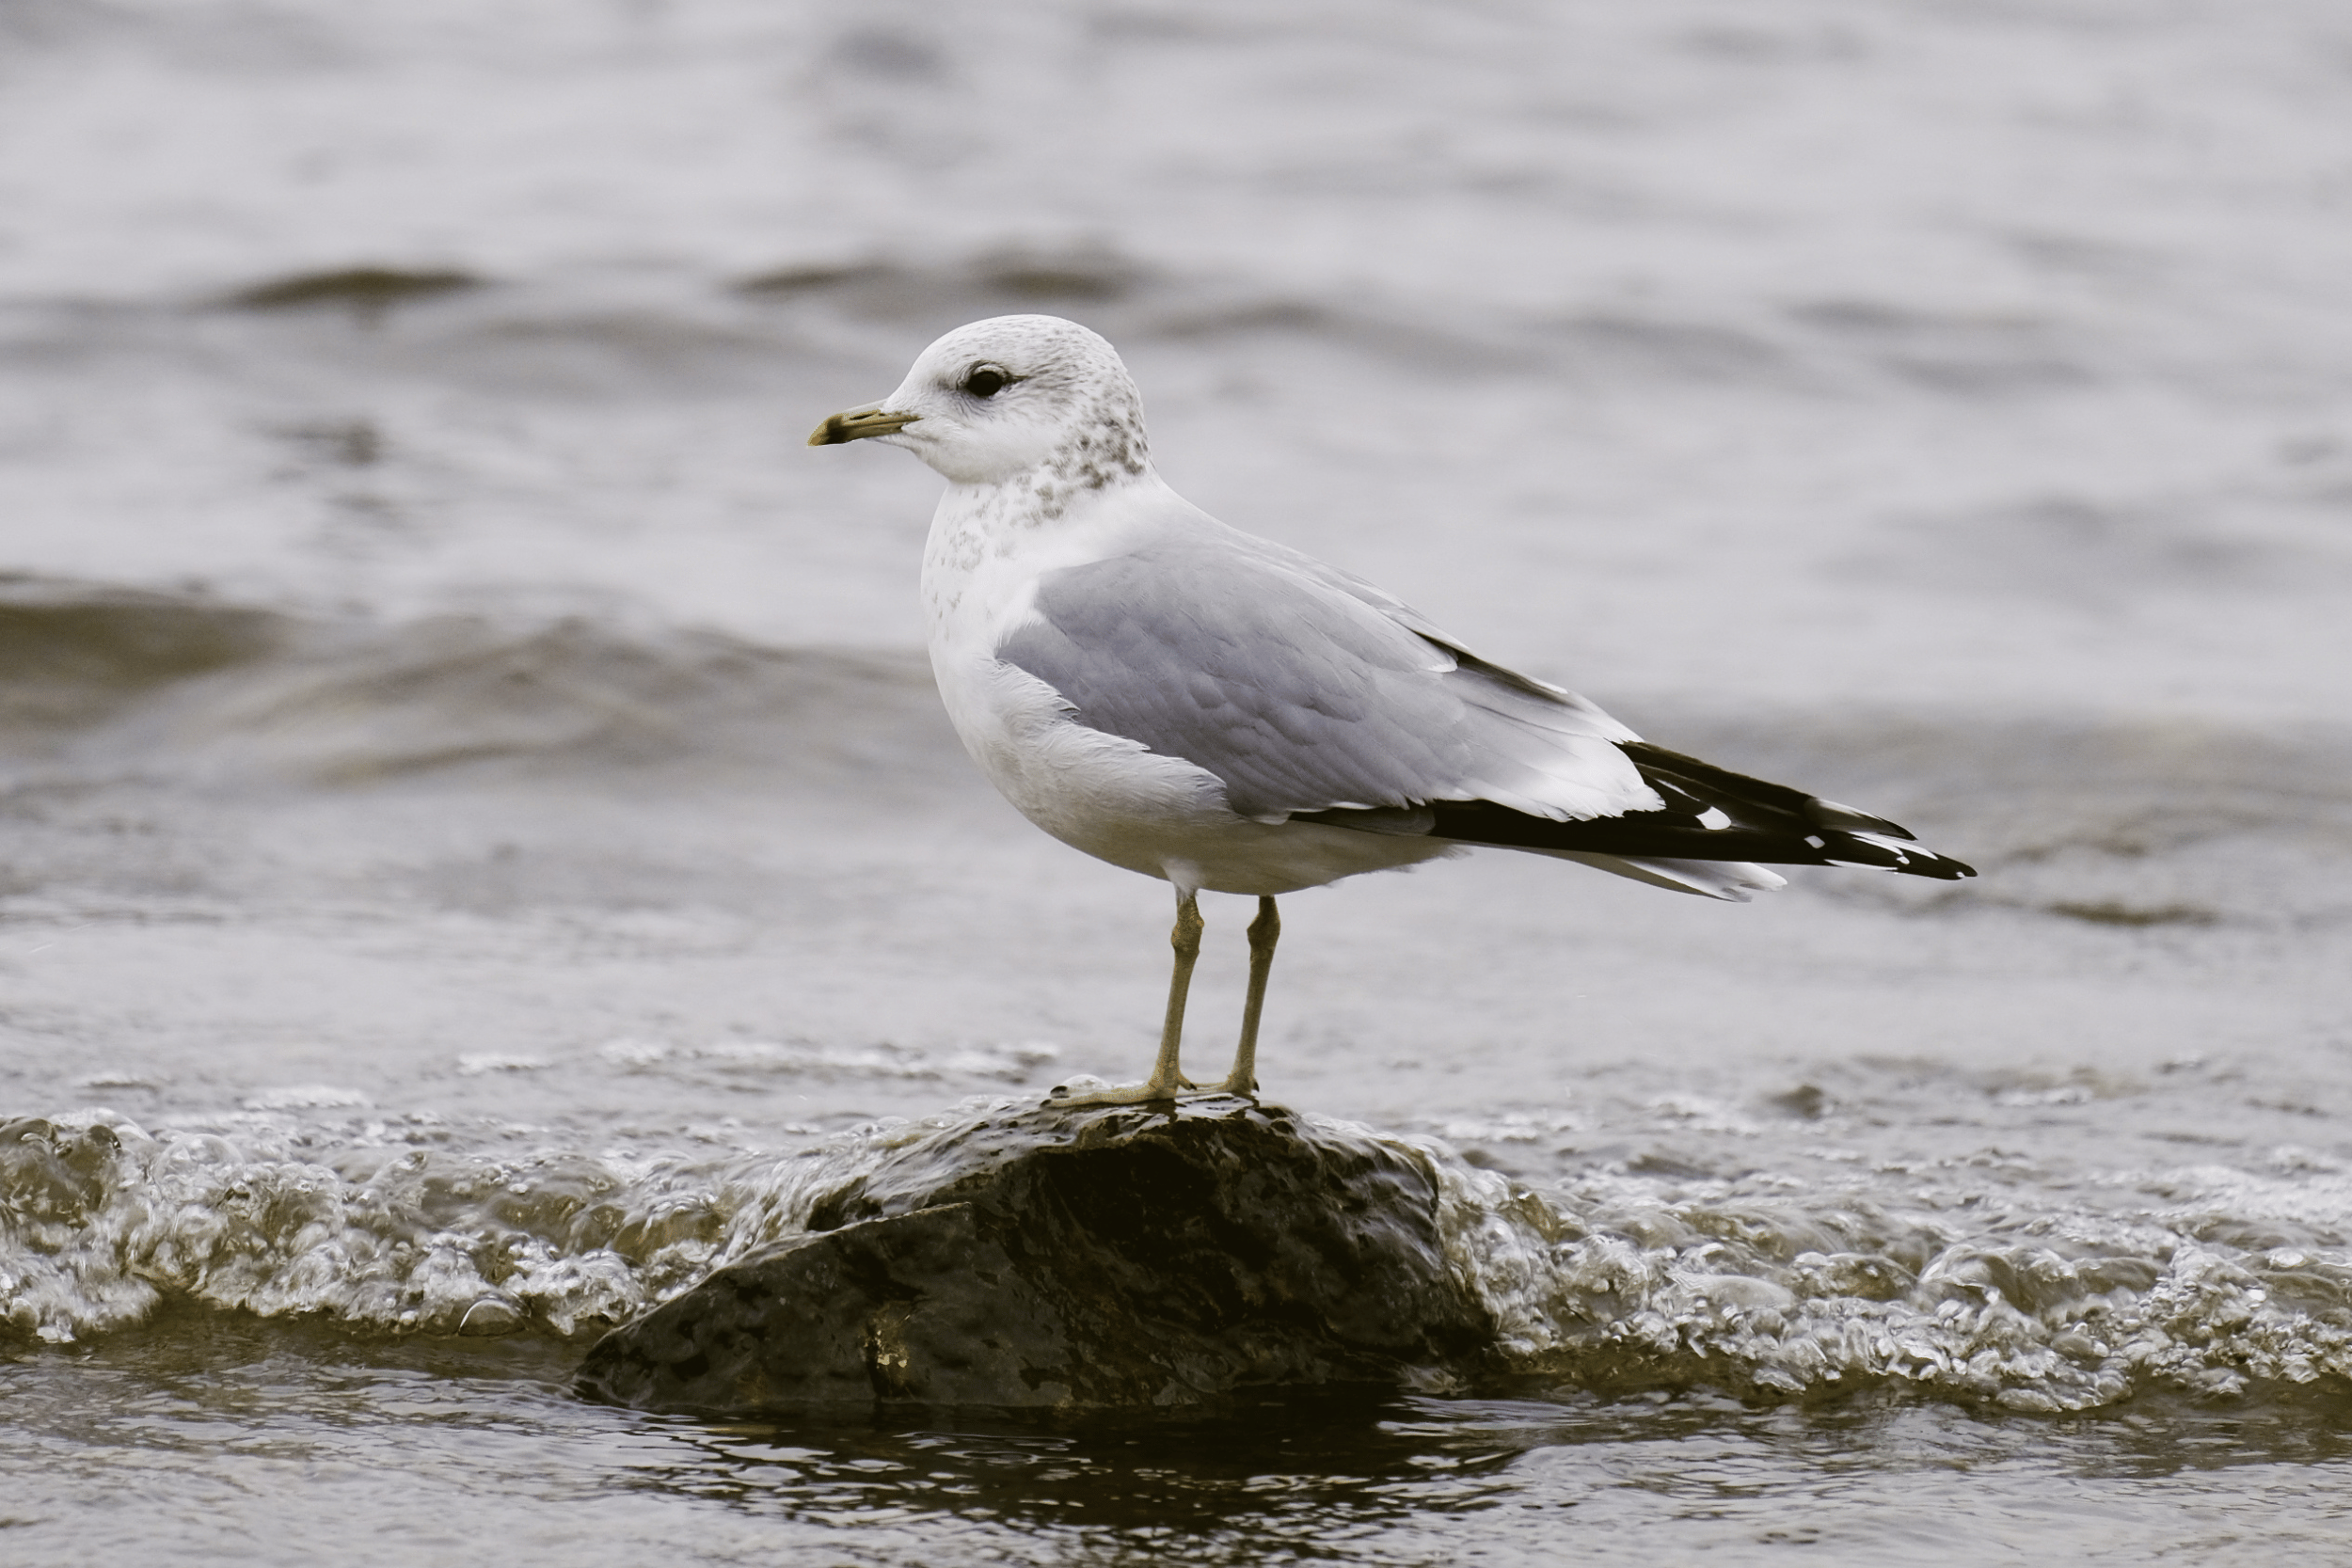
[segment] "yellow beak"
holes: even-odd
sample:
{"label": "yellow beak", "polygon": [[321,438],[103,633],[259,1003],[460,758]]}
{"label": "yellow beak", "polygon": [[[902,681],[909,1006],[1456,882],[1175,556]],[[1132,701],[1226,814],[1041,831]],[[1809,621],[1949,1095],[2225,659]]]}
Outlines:
{"label": "yellow beak", "polygon": [[877,404],[831,415],[820,423],[808,438],[808,446],[818,446],[846,443],[859,439],[893,434],[916,421],[921,416],[906,413],[883,412]]}

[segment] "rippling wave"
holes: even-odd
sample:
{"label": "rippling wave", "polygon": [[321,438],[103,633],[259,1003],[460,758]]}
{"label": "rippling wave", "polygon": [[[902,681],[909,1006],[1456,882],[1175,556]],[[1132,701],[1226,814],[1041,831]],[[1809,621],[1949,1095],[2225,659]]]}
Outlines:
{"label": "rippling wave", "polygon": [[[2092,1410],[2162,1388],[2214,1396],[2352,1377],[2352,1182],[2338,1173],[2269,1186],[2220,1169],[2169,1174],[2176,1202],[2138,1212],[2010,1204],[1984,1215],[1903,1203],[1896,1182],[1849,1194],[1665,1201],[1640,1179],[1587,1180],[1575,1191],[1540,1193],[1464,1163],[1438,1141],[1390,1137],[1438,1176],[1448,1259],[1502,1327],[1504,1359],[1517,1373],[1615,1394],[1704,1385],[1767,1399],[1886,1384],[2019,1411]],[[305,1128],[263,1113],[230,1131],[146,1132],[125,1119],[94,1114],[0,1126],[0,1321],[21,1336],[61,1342],[140,1324],[168,1302],[263,1316],[322,1318],[367,1333],[590,1335],[626,1320],[760,1243],[801,1232],[828,1198],[889,1162],[950,1158],[1014,1101],[977,1101],[939,1118],[875,1124],[786,1153],[736,1151],[715,1158],[564,1148],[512,1133],[513,1148],[458,1148],[437,1118],[385,1117]],[[2247,1224],[2265,1200],[2283,1201],[2302,1240],[2267,1245]]]}
{"label": "rippling wave", "polygon": [[[925,659],[911,651],[768,646],[737,636],[623,617],[441,614],[405,621],[319,619],[196,594],[18,576],[0,579],[0,644],[12,671],[0,708],[19,791],[141,778],[342,788],[424,776],[613,779],[653,768],[672,784],[690,779],[819,800],[968,798],[977,788],[937,706]],[[1923,820],[1999,873],[1952,890],[1850,879],[1834,895],[1913,909],[2011,907],[2101,925],[2332,927],[2352,920],[2345,868],[2352,839],[2352,735],[2316,722],[2255,729],[2182,721],[1993,714],[1964,706],[1900,715],[1649,710],[1628,710],[1646,731],[1761,774],[1837,779],[1836,788]]]}

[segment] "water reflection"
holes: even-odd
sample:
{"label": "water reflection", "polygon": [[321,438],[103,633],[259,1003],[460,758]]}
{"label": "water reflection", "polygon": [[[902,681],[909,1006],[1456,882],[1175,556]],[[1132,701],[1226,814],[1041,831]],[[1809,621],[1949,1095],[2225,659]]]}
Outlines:
{"label": "water reflection", "polygon": [[700,1421],[590,1405],[568,1392],[578,1347],[522,1335],[498,1339],[355,1337],[345,1328],[185,1311],[92,1347],[0,1349],[0,1462],[24,1560],[114,1531],[127,1544],[195,1514],[219,1526],[221,1560],[248,1560],[255,1529],[279,1519],[308,1551],[383,1552],[386,1542],[500,1537],[515,1551],[562,1548],[575,1564],[726,1561],[813,1551],[828,1561],[1081,1563],[1307,1560],[1593,1561],[1640,1529],[1666,1554],[1759,1555],[1804,1544],[1821,1560],[1942,1562],[1955,1539],[2056,1555],[2162,1544],[2155,1499],[2242,1515],[2253,1499],[2284,1539],[2320,1538],[2338,1517],[2352,1450],[2352,1388],[2330,1382],[2217,1401],[2144,1397],[2097,1416],[2033,1417],[1921,1402],[1890,1386],[1806,1402],[1752,1404],[1702,1388],[1611,1399],[1565,1388],[1484,1399],[1412,1397],[1284,1400],[1221,1416],[1050,1421],[932,1412],[829,1424]]}
{"label": "water reflection", "polygon": [[1609,1401],[1574,1393],[1517,1401],[1415,1398],[1272,1402],[1239,1418],[1093,1421],[1071,1427],[970,1418],[824,1426],[677,1423],[668,1433],[664,1460],[635,1468],[631,1484],[721,1501],[735,1511],[815,1523],[953,1521],[1104,1548],[1166,1550],[1208,1562],[1328,1554],[1336,1542],[1445,1530],[1447,1518],[1514,1510],[1481,1526],[1517,1538],[1590,1502],[1623,1511],[1645,1497],[1686,1519],[1727,1506],[1859,1492],[1899,1497],[1940,1492],[1959,1477],[2002,1475],[2005,1489],[2030,1476],[2036,1489],[2110,1481],[2155,1481],[2249,1466],[2337,1465],[2352,1459],[2352,1388],[2329,1386],[2216,1405],[2174,1398],[2139,1400],[2119,1415],[2042,1418],[1923,1403],[1884,1389],[1822,1402],[1757,1406],[1707,1389]]}
{"label": "water reflection", "polygon": [[1090,1421],[1075,1428],[967,1418],[818,1428],[782,1425],[681,1426],[670,1433],[678,1460],[638,1472],[638,1483],[723,1500],[733,1509],[818,1522],[938,1517],[1065,1541],[1177,1552],[1193,1561],[1265,1561],[1269,1554],[1319,1555],[1322,1544],[1501,1504],[1522,1489],[1508,1472],[1518,1447],[1509,1436],[1435,1443],[1397,1401],[1321,1399],[1270,1402],[1246,1415],[1208,1418]]}

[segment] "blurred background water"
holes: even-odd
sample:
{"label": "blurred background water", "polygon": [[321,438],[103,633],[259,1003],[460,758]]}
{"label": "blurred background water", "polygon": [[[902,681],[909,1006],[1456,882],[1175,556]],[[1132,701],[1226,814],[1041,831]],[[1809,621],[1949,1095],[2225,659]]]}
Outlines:
{"label": "blurred background water", "polygon": [[[874,4],[0,0],[0,1556],[31,1563],[167,1547],[184,1560],[643,1561],[1581,1560],[1644,1549],[1735,1560],[2265,1560],[2340,1548],[2352,1366],[2352,16],[2322,0],[1910,0]],[[1163,897],[1036,834],[962,761],[930,693],[912,580],[938,480],[897,452],[803,449],[817,418],[882,394],[939,330],[1009,309],[1065,313],[1110,335],[1143,384],[1162,471],[1209,511],[1384,582],[1496,658],[1587,691],[1660,742],[1890,814],[1985,873],[1957,889],[1825,873],[1736,910],[1498,854],[1295,899],[1267,1033],[1268,1095],[1446,1146],[1470,1212],[1531,1191],[1570,1239],[1506,1259],[1466,1229],[1460,1264],[1573,1374],[1509,1392],[1139,1430],[712,1427],[592,1408],[565,1392],[583,1340],[798,1219],[809,1180],[961,1101],[1136,1069],[1157,1027]],[[1242,905],[1213,905],[1203,1031],[1238,997]]]}

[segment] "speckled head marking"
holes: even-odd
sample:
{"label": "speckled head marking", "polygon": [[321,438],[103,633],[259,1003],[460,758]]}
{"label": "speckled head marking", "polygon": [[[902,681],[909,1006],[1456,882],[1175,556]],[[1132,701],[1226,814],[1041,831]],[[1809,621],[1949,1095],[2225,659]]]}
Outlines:
{"label": "speckled head marking", "polygon": [[1132,378],[1109,342],[1083,325],[1049,315],[990,318],[954,329],[924,350],[898,388],[878,404],[833,416],[810,437],[813,445],[871,438],[909,450],[953,483],[977,485],[1017,484],[1032,498],[1036,515],[1057,517],[1073,497],[1142,476],[1151,468],[1140,399]]}

